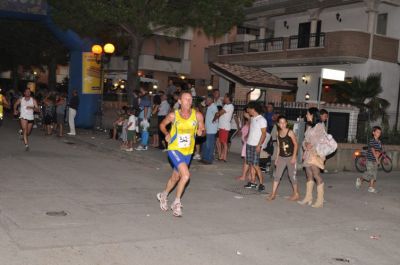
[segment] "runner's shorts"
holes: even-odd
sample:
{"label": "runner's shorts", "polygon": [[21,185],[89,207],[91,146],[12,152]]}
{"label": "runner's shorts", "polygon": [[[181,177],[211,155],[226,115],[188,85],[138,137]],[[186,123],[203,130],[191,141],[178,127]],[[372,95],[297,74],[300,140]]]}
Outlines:
{"label": "runner's shorts", "polygon": [[178,171],[178,168],[181,163],[184,163],[189,166],[189,165],[191,161],[192,155],[184,155],[180,152],[176,150],[168,150],[168,157],[175,171]]}

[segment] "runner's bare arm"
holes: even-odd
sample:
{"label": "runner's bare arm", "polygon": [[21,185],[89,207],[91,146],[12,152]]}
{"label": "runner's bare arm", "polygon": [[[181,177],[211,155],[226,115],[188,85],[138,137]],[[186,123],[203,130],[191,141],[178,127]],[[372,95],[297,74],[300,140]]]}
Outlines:
{"label": "runner's bare arm", "polygon": [[16,99],[18,100],[15,102],[13,107],[14,115],[17,115],[18,113],[17,108],[18,104],[19,106],[21,101],[20,99]]}
{"label": "runner's bare arm", "polygon": [[35,99],[33,100],[34,104],[34,111],[39,112],[40,110],[36,100]]}
{"label": "runner's bare arm", "polygon": [[3,96],[2,103],[5,108],[9,108],[10,106],[10,105],[6,97]]}
{"label": "runner's bare arm", "polygon": [[204,118],[202,114],[200,113],[202,112],[196,112],[196,118],[198,122],[198,126],[197,133],[198,136],[203,136],[205,132]]}
{"label": "runner's bare arm", "polygon": [[260,153],[261,151],[261,147],[265,140],[267,132],[266,130],[266,126],[265,128],[261,128],[261,130],[262,134],[259,142],[256,148],[257,153]]}
{"label": "runner's bare arm", "polygon": [[166,143],[167,141],[168,143],[170,139],[170,135],[166,127],[175,120],[175,114],[174,112],[170,112],[160,124],[159,128],[161,131],[165,136]]}

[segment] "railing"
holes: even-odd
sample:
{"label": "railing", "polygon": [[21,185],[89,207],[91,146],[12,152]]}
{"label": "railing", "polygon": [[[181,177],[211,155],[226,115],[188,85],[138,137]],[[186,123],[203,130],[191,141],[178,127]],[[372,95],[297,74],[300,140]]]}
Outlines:
{"label": "railing", "polygon": [[305,48],[324,47],[325,45],[325,33],[317,33],[315,34],[300,35],[290,36],[289,39],[289,49]]}
{"label": "railing", "polygon": [[283,50],[284,39],[282,38],[272,38],[270,39],[265,39],[249,41],[248,44],[248,52],[252,52],[271,51],[279,51]]}
{"label": "railing", "polygon": [[285,42],[289,42],[287,46],[291,49],[305,48],[324,47],[325,45],[325,33],[316,33],[318,34],[301,35],[291,36],[287,39],[282,37],[278,38],[274,38],[254,40],[246,42],[237,42],[221,44],[219,46],[219,55],[226,55],[246,53],[260,52],[271,51],[283,51],[285,48]]}

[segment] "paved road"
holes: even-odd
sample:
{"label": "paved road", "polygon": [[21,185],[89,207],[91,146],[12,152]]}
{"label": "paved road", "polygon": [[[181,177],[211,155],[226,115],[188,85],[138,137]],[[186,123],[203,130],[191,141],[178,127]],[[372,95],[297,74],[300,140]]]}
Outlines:
{"label": "paved road", "polygon": [[[199,264],[252,264],[303,265],[320,264],[400,265],[400,221],[400,177],[398,172],[383,174],[378,183],[379,194],[368,194],[366,190],[354,191],[354,173],[325,174],[327,190],[325,209],[314,209],[286,201],[283,197],[290,194],[288,179],[284,179],[280,188],[280,197],[272,203],[266,203],[264,194],[245,194],[233,177],[240,171],[240,158],[234,157],[227,163],[221,163],[208,167],[194,163],[192,180],[183,199],[184,217],[175,219],[170,212],[165,213],[160,211],[154,195],[163,188],[170,171],[164,154],[156,150],[126,154],[119,150],[115,142],[102,135],[83,131],[79,137],[59,139],[53,136],[44,136],[42,131],[36,129],[32,135],[31,152],[23,152],[24,147],[16,133],[17,127],[15,121],[6,121],[0,132],[0,265],[64,265]],[[65,211],[66,216],[47,216],[50,211]],[[304,191],[304,177],[300,176],[301,186]]]}

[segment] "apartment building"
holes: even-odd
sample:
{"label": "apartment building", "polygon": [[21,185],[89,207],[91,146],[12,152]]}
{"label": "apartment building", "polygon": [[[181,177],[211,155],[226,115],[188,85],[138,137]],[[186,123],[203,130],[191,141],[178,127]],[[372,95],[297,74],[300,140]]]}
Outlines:
{"label": "apartment building", "polygon": [[[388,111],[391,118],[390,123],[394,124],[397,115],[398,117],[400,70],[399,62],[400,16],[400,1],[396,0],[309,0],[305,1],[297,0],[262,0],[254,2],[254,6],[246,10],[246,22],[236,31],[236,38],[234,42],[221,43],[209,48],[209,58],[210,62],[245,65],[259,68],[276,75],[296,86],[295,90],[289,91],[270,90],[274,98],[282,101],[305,102],[307,94],[310,101],[317,101],[321,68],[331,68],[345,71],[348,80],[355,76],[366,77],[372,73],[381,73],[383,92],[381,96],[391,102]],[[323,80],[322,93],[322,101],[334,102],[333,93],[331,89],[332,81]],[[224,80],[220,80],[220,89],[228,89],[229,83]]]}

